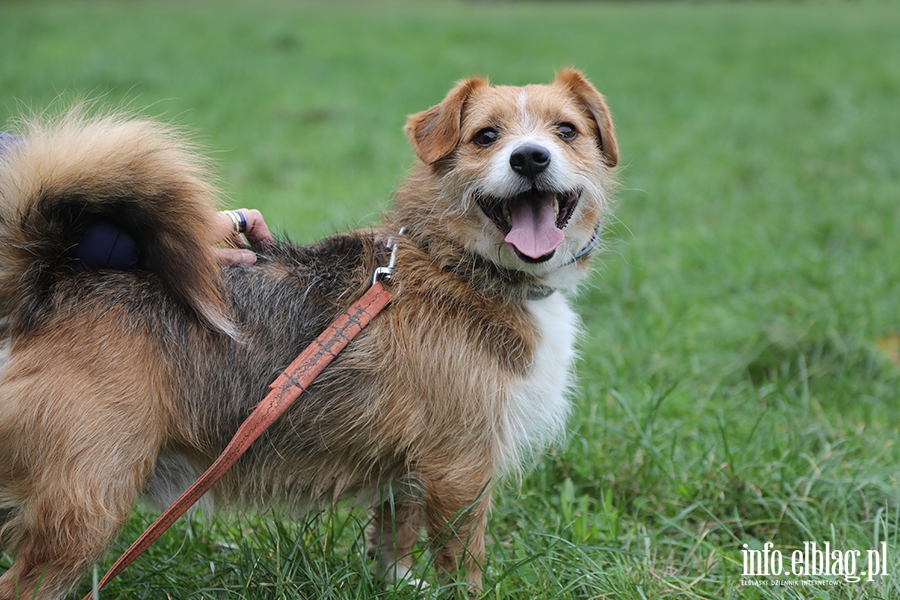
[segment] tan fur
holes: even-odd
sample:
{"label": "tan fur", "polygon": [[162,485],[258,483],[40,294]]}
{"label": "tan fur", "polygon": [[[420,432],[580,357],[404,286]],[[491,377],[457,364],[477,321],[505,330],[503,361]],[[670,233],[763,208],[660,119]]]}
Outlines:
{"label": "tan fur", "polygon": [[[395,195],[395,208],[377,228],[335,236],[305,248],[278,243],[253,266],[212,271],[195,243],[184,250],[192,264],[167,249],[176,236],[199,230],[193,241],[209,245],[211,189],[195,180],[195,159],[165,153],[173,140],[145,125],[131,131],[122,120],[81,123],[44,148],[27,143],[0,160],[0,217],[11,242],[0,245],[2,314],[8,321],[9,356],[0,376],[0,520],[5,519],[0,541],[16,551],[16,563],[0,579],[0,600],[11,600],[16,587],[29,595],[42,577],[37,599],[59,598],[113,540],[140,491],[166,502],[184,478],[209,466],[277,374],[325,326],[368,287],[374,268],[388,262],[387,238],[397,243],[392,302],[211,491],[218,507],[281,504],[293,509],[331,504],[348,495],[375,508],[369,548],[381,575],[390,581],[410,576],[412,551],[424,527],[441,578],[457,575],[480,591],[492,485],[501,475],[520,472],[536,454],[563,434],[578,322],[558,288],[573,288],[588,271],[586,253],[606,211],[618,154],[612,122],[603,97],[579,73],[564,69],[550,86],[493,87],[481,78],[459,83],[440,104],[409,118],[406,131],[419,161]],[[155,223],[160,235],[140,240],[162,261],[136,272],[91,271],[68,264],[66,229],[79,226],[75,206],[127,227],[164,209],[173,218]],[[504,239],[503,210],[518,210],[525,202],[557,208],[556,225],[565,235],[551,253],[526,259]],[[549,161],[541,175],[525,177],[514,168],[512,155],[526,145],[545,147]],[[476,144],[485,127],[497,130],[496,142]],[[63,216],[50,228],[38,222],[59,212]],[[223,335],[235,322],[238,335]]]}
{"label": "tan fur", "polygon": [[[159,357],[148,339],[120,336],[122,322],[112,315],[100,323],[77,318],[70,328],[16,342],[11,351],[15,357],[4,373],[3,395],[0,399],[0,472],[0,506],[18,507],[0,535],[18,551],[15,565],[0,581],[0,598],[13,598],[9,586],[16,582],[23,595],[40,579],[42,598],[63,592],[97,559],[96,550],[109,544],[129,516],[136,492],[142,488],[153,469],[154,460],[172,414],[165,391],[167,382],[158,379]],[[79,348],[80,352],[71,354],[47,353],[47,347]],[[130,369],[108,371],[107,365],[133,365]],[[25,529],[30,533],[25,539],[17,534]],[[85,336],[83,331],[94,331],[97,335]]]}

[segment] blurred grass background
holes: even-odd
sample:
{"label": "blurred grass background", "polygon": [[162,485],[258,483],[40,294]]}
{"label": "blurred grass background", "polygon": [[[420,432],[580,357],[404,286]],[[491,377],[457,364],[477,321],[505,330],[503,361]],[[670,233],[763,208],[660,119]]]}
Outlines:
{"label": "blurred grass background", "polygon": [[[898,449],[900,362],[900,260],[900,14],[894,2],[813,3],[589,2],[287,1],[58,1],[0,2],[0,121],[88,96],[181,124],[195,133],[217,163],[229,206],[259,207],[273,227],[302,242],[375,220],[413,160],[401,129],[406,115],[437,103],[456,79],[479,73],[506,85],[549,81],[560,66],[578,66],[605,93],[613,111],[622,152],[620,200],[595,277],[576,301],[586,327],[571,437],[537,466],[521,487],[503,486],[491,521],[486,598],[900,598]],[[183,522],[112,587],[109,598],[412,598],[427,595],[410,588],[384,588],[370,577],[361,544],[365,514],[345,509],[336,516],[289,521]],[[782,588],[741,586],[741,548],[771,542],[787,554],[809,540],[864,551],[889,541],[891,574],[874,582]],[[140,509],[117,545],[124,548],[151,516]]]}

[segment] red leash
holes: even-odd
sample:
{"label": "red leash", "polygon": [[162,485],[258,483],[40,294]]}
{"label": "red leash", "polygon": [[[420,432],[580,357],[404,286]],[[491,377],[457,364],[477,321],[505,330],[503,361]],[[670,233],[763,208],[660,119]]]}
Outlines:
{"label": "red leash", "polygon": [[[341,315],[281,373],[270,386],[270,392],[259,404],[239,428],[223,452],[201,477],[150,525],[138,539],[120,557],[99,582],[97,590],[102,588],[120,573],[151,545],[182,515],[211,488],[269,426],[276,421],[325,368],[347,345],[390,301],[392,295],[377,279],[380,275],[389,275],[393,265],[393,254],[390,266],[376,271],[376,280],[368,291]],[[82,599],[92,600],[93,591]]]}

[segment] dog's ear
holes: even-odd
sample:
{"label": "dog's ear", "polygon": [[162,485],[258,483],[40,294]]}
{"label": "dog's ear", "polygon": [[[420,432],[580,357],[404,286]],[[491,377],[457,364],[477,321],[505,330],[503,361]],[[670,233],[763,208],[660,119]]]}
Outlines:
{"label": "dog's ear", "polygon": [[614,127],[608,107],[602,94],[595,89],[591,83],[586,80],[580,72],[572,69],[563,69],[557,73],[554,84],[562,87],[570,92],[589,112],[597,126],[600,149],[608,165],[613,168],[618,162],[619,156]]}
{"label": "dog's ear", "polygon": [[462,113],[464,104],[476,90],[489,85],[488,80],[481,78],[471,78],[457,84],[447,95],[441,103],[426,110],[409,116],[405,128],[405,132],[417,156],[426,164],[432,164],[451,153],[459,145]]}

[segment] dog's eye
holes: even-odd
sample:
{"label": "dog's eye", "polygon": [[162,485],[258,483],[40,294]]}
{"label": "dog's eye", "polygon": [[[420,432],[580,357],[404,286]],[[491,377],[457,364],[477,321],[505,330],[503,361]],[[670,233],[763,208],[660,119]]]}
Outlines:
{"label": "dog's eye", "polygon": [[482,147],[486,147],[495,143],[499,138],[499,133],[495,128],[490,127],[479,130],[475,135],[473,139],[474,143]]}
{"label": "dog's eye", "polygon": [[562,123],[557,126],[557,132],[559,137],[565,141],[572,141],[577,137],[578,133],[574,125],[567,123]]}

